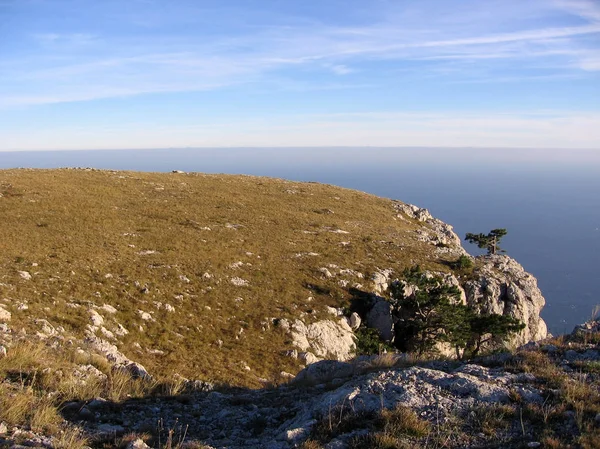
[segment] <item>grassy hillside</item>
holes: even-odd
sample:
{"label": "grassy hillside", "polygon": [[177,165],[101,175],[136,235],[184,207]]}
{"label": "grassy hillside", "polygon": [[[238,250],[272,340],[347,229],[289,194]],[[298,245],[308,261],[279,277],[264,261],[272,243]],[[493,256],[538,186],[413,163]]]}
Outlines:
{"label": "grassy hillside", "polygon": [[[325,185],[246,176],[77,170],[20,170],[0,171],[0,304],[12,313],[11,328],[29,333],[38,332],[43,318],[64,335],[82,338],[93,317],[90,310],[94,308],[104,321],[101,325],[115,336],[97,334],[116,344],[128,357],[143,364],[154,376],[169,377],[176,373],[189,378],[255,387],[277,380],[280,371],[297,372],[298,362],[281,354],[290,347],[283,332],[273,325],[273,318],[298,318],[310,322],[326,315],[325,306],[347,306],[350,300],[349,287],[370,289],[369,276],[378,269],[391,268],[398,272],[417,263],[442,272],[448,269],[434,245],[418,241],[416,232],[423,224],[407,218],[398,218],[391,201],[361,192]],[[319,269],[327,267],[334,276],[327,279]]]}

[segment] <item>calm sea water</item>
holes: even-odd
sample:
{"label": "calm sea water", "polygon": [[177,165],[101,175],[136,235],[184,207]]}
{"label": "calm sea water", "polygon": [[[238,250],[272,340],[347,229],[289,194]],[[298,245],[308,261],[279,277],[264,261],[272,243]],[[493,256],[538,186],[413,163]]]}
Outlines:
{"label": "calm sea water", "polygon": [[[0,168],[28,167],[51,168],[71,166],[165,172],[173,169],[211,173],[239,173],[277,177],[301,181],[314,181],[342,186],[427,207],[433,215],[453,225],[457,233],[462,237],[468,232],[487,232],[494,228],[505,228],[509,231],[502,244],[506,251],[536,277],[547,302],[542,314],[552,333],[559,334],[571,330],[576,324],[589,319],[593,307],[600,302],[600,160],[597,152],[577,158],[540,151],[456,149],[364,148],[309,149],[295,148],[241,148],[237,149],[183,149],[30,152],[0,152]],[[475,255],[480,250],[466,243],[467,249]]]}

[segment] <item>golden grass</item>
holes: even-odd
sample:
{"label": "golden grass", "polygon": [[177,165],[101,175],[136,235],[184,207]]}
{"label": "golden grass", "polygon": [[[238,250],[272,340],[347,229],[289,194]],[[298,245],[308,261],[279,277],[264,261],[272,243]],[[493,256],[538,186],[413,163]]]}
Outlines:
{"label": "golden grass", "polygon": [[85,449],[88,445],[88,441],[83,434],[83,432],[78,427],[74,426],[65,426],[60,432],[53,440],[54,447],[57,449]]}
{"label": "golden grass", "polygon": [[[130,334],[119,338],[119,348],[155,375],[166,378],[178,373],[185,377],[258,388],[262,379],[274,379],[282,371],[295,372],[299,362],[281,356],[280,350],[288,345],[285,334],[272,326],[271,318],[304,316],[309,321],[325,316],[325,306],[348,306],[351,296],[348,289],[339,285],[339,280],[367,284],[368,280],[336,273],[347,267],[369,276],[378,268],[393,268],[397,273],[417,263],[423,267],[448,272],[445,256],[437,256],[433,245],[417,241],[414,232],[424,224],[408,219],[398,219],[390,200],[327,185],[242,176],[67,170],[0,170],[0,184],[10,193],[0,198],[0,272],[6,273],[0,281],[0,298],[9,298],[12,304],[27,302],[28,310],[11,309],[13,326],[35,334],[39,329],[32,318],[43,318],[79,337],[90,322],[88,308],[107,304],[118,309],[115,315],[102,312],[107,330],[115,331],[119,322]],[[318,270],[331,264],[339,266],[329,269],[337,275],[326,280]],[[247,287],[237,287],[229,281],[236,276],[249,282]],[[138,309],[151,313],[156,321],[141,321]],[[173,305],[175,312],[168,312],[157,303]],[[29,271],[31,280],[21,278],[18,271]],[[239,361],[243,361],[252,368],[248,372]]]}

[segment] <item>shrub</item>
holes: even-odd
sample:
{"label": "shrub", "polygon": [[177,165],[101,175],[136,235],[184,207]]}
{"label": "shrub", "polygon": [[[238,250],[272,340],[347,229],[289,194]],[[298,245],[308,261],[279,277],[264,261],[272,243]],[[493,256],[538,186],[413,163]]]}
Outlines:
{"label": "shrub", "polygon": [[382,341],[378,331],[376,329],[364,327],[360,327],[355,333],[356,337],[356,355],[366,355],[381,354],[385,350],[391,350],[395,349],[388,344]]}
{"label": "shrub", "polygon": [[471,258],[465,255],[461,255],[453,264],[453,268],[457,269],[458,270],[465,270],[473,268],[474,264]]}

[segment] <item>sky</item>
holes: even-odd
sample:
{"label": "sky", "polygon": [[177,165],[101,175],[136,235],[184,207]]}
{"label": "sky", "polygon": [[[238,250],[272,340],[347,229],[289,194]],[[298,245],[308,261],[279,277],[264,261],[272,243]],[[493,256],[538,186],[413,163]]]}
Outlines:
{"label": "sky", "polygon": [[600,149],[600,0],[131,0],[0,0],[0,151],[263,146],[414,146],[565,149]]}

